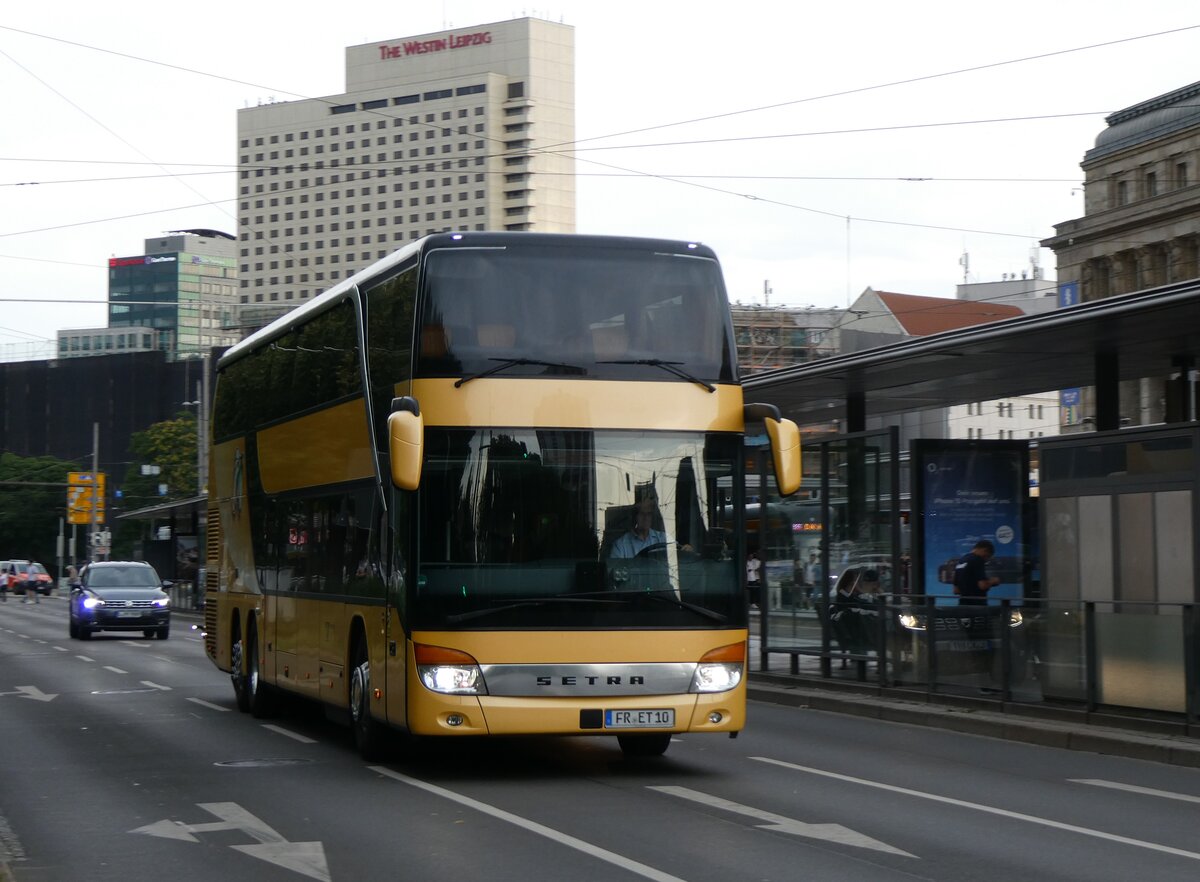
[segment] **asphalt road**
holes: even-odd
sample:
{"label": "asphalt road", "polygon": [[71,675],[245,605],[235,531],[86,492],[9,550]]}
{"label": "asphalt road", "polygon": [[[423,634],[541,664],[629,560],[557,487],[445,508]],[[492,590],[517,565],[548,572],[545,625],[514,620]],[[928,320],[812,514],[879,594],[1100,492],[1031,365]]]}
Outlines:
{"label": "asphalt road", "polygon": [[276,720],[257,720],[236,711],[230,684],[205,658],[198,635],[177,617],[168,642],[102,634],[87,642],[68,639],[63,599],[22,606],[9,599],[0,618],[0,879],[30,882],[167,878],[174,880],[603,880],[1082,880],[1196,880],[1200,871],[1200,770],[1040,746],[763,702],[752,703],[750,727],[738,739],[680,736],[660,760],[627,761],[610,738],[528,738],[407,744],[387,763],[367,764],[354,753],[349,733],[306,706],[286,708]]}

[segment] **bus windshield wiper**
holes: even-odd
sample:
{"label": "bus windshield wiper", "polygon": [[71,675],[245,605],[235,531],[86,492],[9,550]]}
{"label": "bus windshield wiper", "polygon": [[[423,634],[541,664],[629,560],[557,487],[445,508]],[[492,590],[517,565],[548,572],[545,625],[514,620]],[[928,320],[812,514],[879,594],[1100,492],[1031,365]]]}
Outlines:
{"label": "bus windshield wiper", "polygon": [[502,362],[482,372],[461,378],[454,383],[454,387],[457,388],[472,380],[486,377],[503,371],[515,366],[533,365],[550,367],[563,368],[567,373],[586,374],[586,369],[577,365],[525,358],[513,358],[507,359],[494,357],[489,360]]}
{"label": "bus windshield wiper", "polygon": [[601,364],[617,364],[644,365],[658,367],[684,379],[704,387],[710,393],[715,392],[715,387],[682,369],[677,366],[684,362],[670,361],[654,358],[597,361]]}

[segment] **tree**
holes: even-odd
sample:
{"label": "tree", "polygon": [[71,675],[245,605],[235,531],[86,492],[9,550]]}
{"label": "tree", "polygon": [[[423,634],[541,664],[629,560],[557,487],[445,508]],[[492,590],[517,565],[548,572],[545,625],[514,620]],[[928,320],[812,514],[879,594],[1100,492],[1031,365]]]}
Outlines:
{"label": "tree", "polygon": [[[130,441],[131,460],[122,485],[123,508],[135,509],[161,502],[167,502],[197,496],[197,424],[194,414],[182,412],[174,419],[153,424],[143,431],[134,433]],[[157,474],[143,474],[143,466],[157,466]],[[160,485],[165,485],[165,494],[160,493]]]}
{"label": "tree", "polygon": [[[195,414],[181,411],[177,418],[153,424],[143,431],[132,434],[130,441],[130,460],[121,487],[121,509],[128,511],[197,496],[197,424]],[[145,521],[120,522],[114,532],[113,557],[131,557],[139,542],[144,539]]]}
{"label": "tree", "polygon": [[59,460],[52,457],[22,457],[7,452],[0,455],[0,536],[4,540],[0,552],[6,558],[35,560],[53,569],[57,560],[57,539],[61,519],[66,517],[68,473],[79,470],[78,464]]}

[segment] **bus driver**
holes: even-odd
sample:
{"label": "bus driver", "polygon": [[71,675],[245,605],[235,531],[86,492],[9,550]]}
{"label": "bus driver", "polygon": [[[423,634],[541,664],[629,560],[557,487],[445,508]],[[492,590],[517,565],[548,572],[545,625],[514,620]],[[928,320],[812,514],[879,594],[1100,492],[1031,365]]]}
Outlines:
{"label": "bus driver", "polygon": [[633,527],[615,541],[611,550],[611,558],[632,558],[644,550],[653,546],[663,546],[668,541],[665,532],[653,528],[653,524],[658,513],[657,497],[651,493],[646,493],[635,503]]}

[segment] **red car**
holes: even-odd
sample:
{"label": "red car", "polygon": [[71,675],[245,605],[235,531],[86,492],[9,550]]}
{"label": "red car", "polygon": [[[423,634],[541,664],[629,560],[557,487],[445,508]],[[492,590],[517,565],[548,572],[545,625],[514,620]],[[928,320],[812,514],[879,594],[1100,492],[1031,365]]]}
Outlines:
{"label": "red car", "polygon": [[48,596],[51,592],[53,585],[52,579],[44,567],[40,563],[23,560],[12,560],[5,564],[2,576],[6,581],[8,591],[14,594],[24,594],[28,583],[32,580],[36,585],[37,594]]}

